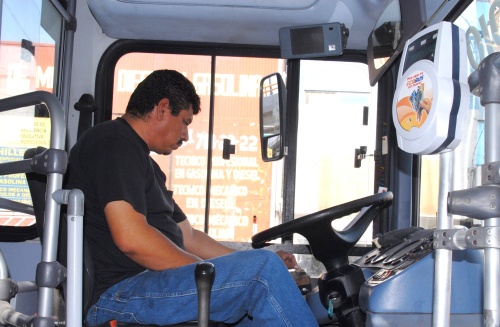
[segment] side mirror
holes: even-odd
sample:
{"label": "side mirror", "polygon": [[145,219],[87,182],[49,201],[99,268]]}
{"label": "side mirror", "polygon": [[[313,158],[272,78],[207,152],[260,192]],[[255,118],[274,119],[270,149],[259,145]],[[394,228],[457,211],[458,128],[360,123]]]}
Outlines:
{"label": "side mirror", "polygon": [[284,121],[286,97],[286,88],[280,73],[274,73],[263,78],[260,84],[260,128],[261,148],[262,158],[264,162],[279,160],[284,156],[284,129],[281,127],[284,126]]}

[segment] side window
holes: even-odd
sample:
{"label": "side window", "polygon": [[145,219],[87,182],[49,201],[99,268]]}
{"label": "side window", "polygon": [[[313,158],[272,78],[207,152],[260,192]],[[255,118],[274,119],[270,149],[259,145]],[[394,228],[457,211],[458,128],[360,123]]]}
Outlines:
{"label": "side window", "polygon": [[[29,0],[25,1],[9,0],[0,1],[1,8],[0,59],[0,98],[6,98],[12,96],[39,90],[51,92],[55,89],[57,65],[56,60],[62,33],[62,19],[49,0]],[[41,146],[48,147],[50,139],[50,121],[48,117],[48,110],[42,105],[32,106],[0,113],[0,162],[8,162],[22,159],[26,149]],[[32,203],[24,174],[0,176],[0,196],[7,199],[28,204]],[[17,226],[26,226],[34,223],[34,217],[22,214],[0,209],[0,225]]]}
{"label": "side window", "polygon": [[[498,1],[489,1],[475,0],[467,8],[453,23],[465,31],[468,43],[467,55],[469,66],[469,75],[477,69],[479,63],[490,54],[500,50],[499,38],[494,36],[498,29]],[[469,107],[469,111],[460,145],[454,150],[453,169],[453,188],[457,190],[469,188],[480,184],[480,177],[476,169],[484,163],[484,108],[480,103],[479,98],[471,95]],[[439,186],[439,156],[433,155],[422,156],[420,216],[419,224],[426,228],[436,228],[437,205]],[[465,217],[453,216],[454,224],[467,226],[476,225],[481,222]]]}
{"label": "side window", "polygon": [[[130,53],[122,57],[116,65],[113,95],[113,119],[124,113],[129,98],[138,83],[154,69],[173,69],[182,73],[194,84],[201,99],[201,110],[189,127],[189,141],[169,156],[152,154],[167,176],[167,189],[174,191],[174,199],[187,215],[190,222],[197,229],[204,230],[207,222],[209,234],[220,241],[249,241],[254,233],[269,227],[271,211],[275,210],[274,199],[271,195],[273,188],[271,182],[273,178],[273,163],[263,163],[260,156],[259,127],[259,90],[261,78],[282,68],[283,62],[277,59],[230,57],[215,57],[215,75],[213,79],[211,69],[213,57],[202,55],[186,55]],[[227,160],[222,158],[224,139],[228,139],[235,148],[235,153]],[[214,93],[213,109],[211,105],[211,89]],[[207,206],[207,198],[209,202],[209,210]]]}

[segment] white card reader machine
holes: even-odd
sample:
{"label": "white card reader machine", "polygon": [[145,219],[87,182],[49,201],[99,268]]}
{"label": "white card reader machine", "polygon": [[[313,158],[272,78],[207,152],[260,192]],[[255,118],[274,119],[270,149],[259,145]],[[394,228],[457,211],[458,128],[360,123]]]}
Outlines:
{"label": "white card reader machine", "polygon": [[469,104],[470,93],[467,81],[468,71],[466,52],[466,43],[465,32],[450,22],[442,22],[424,29],[406,42],[398,74],[397,86],[392,109],[393,119],[397,134],[398,145],[403,151],[414,154],[432,154],[439,153],[454,149],[461,141],[463,127]]}

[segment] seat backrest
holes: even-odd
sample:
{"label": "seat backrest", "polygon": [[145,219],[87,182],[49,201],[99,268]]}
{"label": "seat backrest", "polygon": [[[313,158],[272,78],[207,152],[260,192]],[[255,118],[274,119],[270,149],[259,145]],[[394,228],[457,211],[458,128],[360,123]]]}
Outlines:
{"label": "seat backrest", "polygon": [[[47,176],[38,173],[30,172],[31,173],[26,173],[26,177],[29,188],[31,195],[34,210],[37,229],[39,237],[41,242],[43,241],[43,232],[45,209],[45,199],[47,183]],[[46,150],[45,148],[40,147],[36,148],[32,148],[25,151],[24,155],[24,159],[30,159]]]}

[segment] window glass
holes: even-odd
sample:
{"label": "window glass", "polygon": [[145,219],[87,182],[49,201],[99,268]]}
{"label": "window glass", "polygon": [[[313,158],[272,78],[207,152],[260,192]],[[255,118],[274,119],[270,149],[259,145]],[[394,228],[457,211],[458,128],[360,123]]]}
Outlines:
{"label": "window glass", "polygon": [[[259,132],[259,100],[260,80],[265,76],[275,72],[283,73],[285,61],[276,59],[225,57],[216,57],[214,140],[212,164],[210,220],[209,234],[220,240],[248,242],[253,234],[269,228],[271,224],[280,221],[281,177],[274,167],[283,163],[262,162]],[[230,160],[223,160],[223,139],[229,139],[235,147],[235,153],[231,155]]]}
{"label": "window glass", "polygon": [[[374,158],[376,123],[377,85],[370,87],[367,65],[356,63],[302,60],[300,69],[299,114],[295,200],[295,218],[374,194]],[[325,270],[324,266],[311,255],[297,255],[297,262],[313,277],[319,277]],[[356,214],[352,214],[333,221],[331,226],[337,230],[343,230]],[[358,243],[358,246],[371,246],[373,229],[371,224]],[[366,154],[355,167],[356,150],[360,150],[361,146],[366,147]],[[294,243],[306,244],[307,240],[299,234],[294,234]]]}
{"label": "window glass", "polygon": [[[122,57],[116,66],[113,99],[113,118],[123,115],[129,98],[136,86],[152,71],[158,69],[173,69],[182,73],[194,84],[201,99],[201,110],[189,127],[189,141],[169,156],[151,154],[167,176],[167,189],[174,191],[174,199],[183,210],[194,227],[205,231],[206,202],[208,193],[210,201],[208,234],[221,241],[249,241],[253,234],[270,226],[270,221],[274,215],[275,206],[273,201],[277,201],[272,193],[281,182],[272,182],[275,177],[272,163],[264,163],[260,156],[259,123],[259,90],[261,78],[273,72],[282,70],[283,60],[273,59],[229,57],[215,57],[216,69],[212,88],[212,57],[201,55],[182,55],[131,53]],[[224,139],[228,139],[235,148],[235,152],[228,160],[222,158]],[[210,133],[210,95],[213,88],[214,95],[213,134]],[[209,140],[212,140],[212,153],[209,157]],[[209,163],[212,167],[209,177],[208,170]]]}
{"label": "window glass", "polygon": [[[318,61],[301,61],[299,115],[295,202],[295,218],[309,214],[337,205],[373,194],[374,184],[374,161],[377,91],[376,87],[370,87],[367,65],[358,63]],[[368,148],[359,168],[355,168],[355,152],[362,146]],[[354,215],[333,221],[333,228],[341,230],[353,219]],[[370,245],[372,237],[372,228],[369,228],[359,243]],[[363,124],[364,107],[368,108],[367,126]],[[300,235],[295,235],[299,242],[303,242]]]}
{"label": "window glass", "polygon": [[[500,50],[500,38],[490,36],[497,34],[499,8],[498,1],[480,0],[475,0],[467,8],[453,23],[465,31],[467,43],[468,74],[472,73],[478,66],[482,59],[492,53]],[[461,142],[459,146],[454,150],[453,159],[453,189],[458,190],[476,186],[480,183],[480,176],[477,168],[484,163],[484,108],[481,104],[478,97],[471,95],[468,113]],[[439,155],[426,155],[422,157],[420,217],[420,225],[426,228],[434,228],[437,224],[437,209],[439,186]],[[467,217],[453,216],[454,225],[464,225],[468,227],[480,223]]]}
{"label": "window glass", "polygon": [[[129,99],[137,84],[153,71],[159,69],[170,69],[179,71],[194,83],[201,100],[201,112],[195,116],[189,127],[189,134],[190,140],[177,150],[168,156],[151,153],[152,157],[160,166],[167,176],[167,189],[174,191],[175,200],[187,215],[192,215],[190,220],[195,227],[203,230],[204,224],[204,210],[198,210],[192,214],[189,209],[193,207],[201,208],[200,202],[206,199],[208,138],[210,111],[211,56],[207,56],[142,53],[129,53],[121,58],[116,65],[113,98],[113,106],[112,115],[113,119],[124,114]],[[198,220],[197,214],[202,215]]]}
{"label": "window glass", "polygon": [[[0,2],[1,8],[0,43],[0,99],[37,90],[42,90],[50,92],[54,91],[57,66],[56,61],[62,30],[62,19],[48,0],[4,0]],[[49,147],[50,135],[50,122],[47,109],[43,104],[4,112],[0,112],[0,162],[7,162],[22,160],[26,149],[40,146]],[[31,198],[24,174],[0,176],[0,196],[10,200],[31,204]],[[34,224],[34,217],[8,211],[0,209],[0,225],[21,226]]]}

